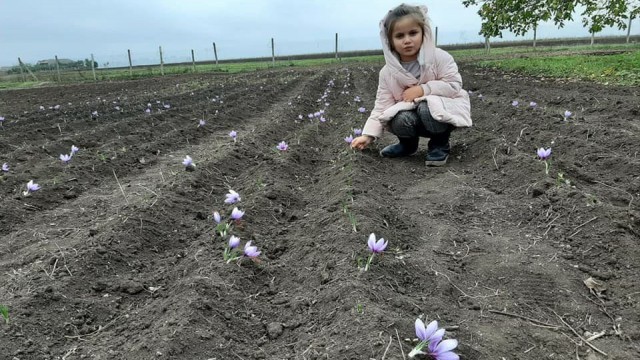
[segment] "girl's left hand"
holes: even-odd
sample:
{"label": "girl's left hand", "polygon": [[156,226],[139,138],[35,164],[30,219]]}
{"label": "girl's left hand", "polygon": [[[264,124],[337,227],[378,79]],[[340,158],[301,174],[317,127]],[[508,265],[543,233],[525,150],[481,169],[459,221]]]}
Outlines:
{"label": "girl's left hand", "polygon": [[408,88],[403,91],[403,101],[407,102],[411,102],[415,100],[415,99],[423,96],[424,92],[421,86],[417,85],[412,87]]}

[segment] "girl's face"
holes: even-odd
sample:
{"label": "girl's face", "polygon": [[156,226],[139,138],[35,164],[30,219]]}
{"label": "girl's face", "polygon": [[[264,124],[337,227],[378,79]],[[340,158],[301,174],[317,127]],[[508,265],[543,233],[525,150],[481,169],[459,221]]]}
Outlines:
{"label": "girl's face", "polygon": [[399,55],[401,61],[405,62],[416,61],[423,39],[423,29],[410,17],[406,16],[401,18],[395,22],[391,35],[393,48]]}

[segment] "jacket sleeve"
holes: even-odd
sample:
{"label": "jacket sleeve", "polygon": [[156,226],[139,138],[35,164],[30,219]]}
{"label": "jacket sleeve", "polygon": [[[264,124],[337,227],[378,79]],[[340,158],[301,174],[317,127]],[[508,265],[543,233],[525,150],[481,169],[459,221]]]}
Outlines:
{"label": "jacket sleeve", "polygon": [[387,109],[395,104],[395,100],[390,90],[389,90],[386,82],[383,68],[379,74],[379,80],[375,103],[374,107],[368,119],[367,120],[363,129],[363,135],[369,135],[378,138],[383,134],[384,128],[380,120],[383,112]]}
{"label": "jacket sleeve", "polygon": [[425,95],[432,95],[450,98],[456,97],[462,88],[462,79],[458,69],[458,67],[453,58],[450,54],[444,51],[440,51],[436,53],[436,62],[434,65],[436,79],[421,85]]}

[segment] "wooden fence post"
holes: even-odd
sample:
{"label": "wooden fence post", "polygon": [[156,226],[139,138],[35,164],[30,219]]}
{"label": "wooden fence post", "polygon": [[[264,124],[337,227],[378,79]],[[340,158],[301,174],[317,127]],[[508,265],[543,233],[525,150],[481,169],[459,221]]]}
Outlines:
{"label": "wooden fence post", "polygon": [[128,53],[129,69],[130,77],[132,77],[132,65],[131,54],[130,49],[127,49]]}
{"label": "wooden fence post", "polygon": [[217,43],[213,42],[213,47],[214,51],[215,61],[216,67],[218,64],[218,58],[217,53],[216,44]]}
{"label": "wooden fence post", "polygon": [[61,82],[61,77],[59,65],[59,61],[57,55],[55,55],[56,70],[57,74],[58,82]]}
{"label": "wooden fence post", "polygon": [[94,80],[95,81],[97,81],[97,78],[95,70],[95,63],[94,56],[95,55],[91,54],[91,67]]}
{"label": "wooden fence post", "polygon": [[195,50],[191,49],[192,64],[192,68],[194,73],[196,72],[196,67],[195,62],[194,51]]}
{"label": "wooden fence post", "polygon": [[24,67],[30,75],[31,76],[32,76],[35,81],[38,81],[37,77],[31,71],[21,60],[19,56],[18,58],[20,67],[21,67],[21,70],[24,65]]}
{"label": "wooden fence post", "polygon": [[162,48],[163,47],[159,46],[160,65],[161,75],[163,76],[165,75],[163,67],[163,55]]}
{"label": "wooden fence post", "polygon": [[272,63],[275,68],[275,51],[274,42],[274,38],[271,38],[271,42],[272,56]]}
{"label": "wooden fence post", "polygon": [[435,30],[435,45],[437,48],[438,42],[438,28],[436,25]]}
{"label": "wooden fence post", "polygon": [[19,62],[20,74],[23,82],[26,82],[26,75],[25,77],[24,73],[21,60],[19,59],[21,58],[18,58]]}

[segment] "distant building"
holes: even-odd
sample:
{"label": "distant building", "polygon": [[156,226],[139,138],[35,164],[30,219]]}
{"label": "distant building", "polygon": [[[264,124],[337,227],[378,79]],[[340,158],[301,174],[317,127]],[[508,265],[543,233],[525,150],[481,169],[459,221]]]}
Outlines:
{"label": "distant building", "polygon": [[[56,60],[54,59],[49,59],[45,60],[39,60],[36,65],[50,66],[52,67],[56,65]],[[59,64],[62,65],[66,65],[75,63],[75,61],[68,59],[58,59]]]}

